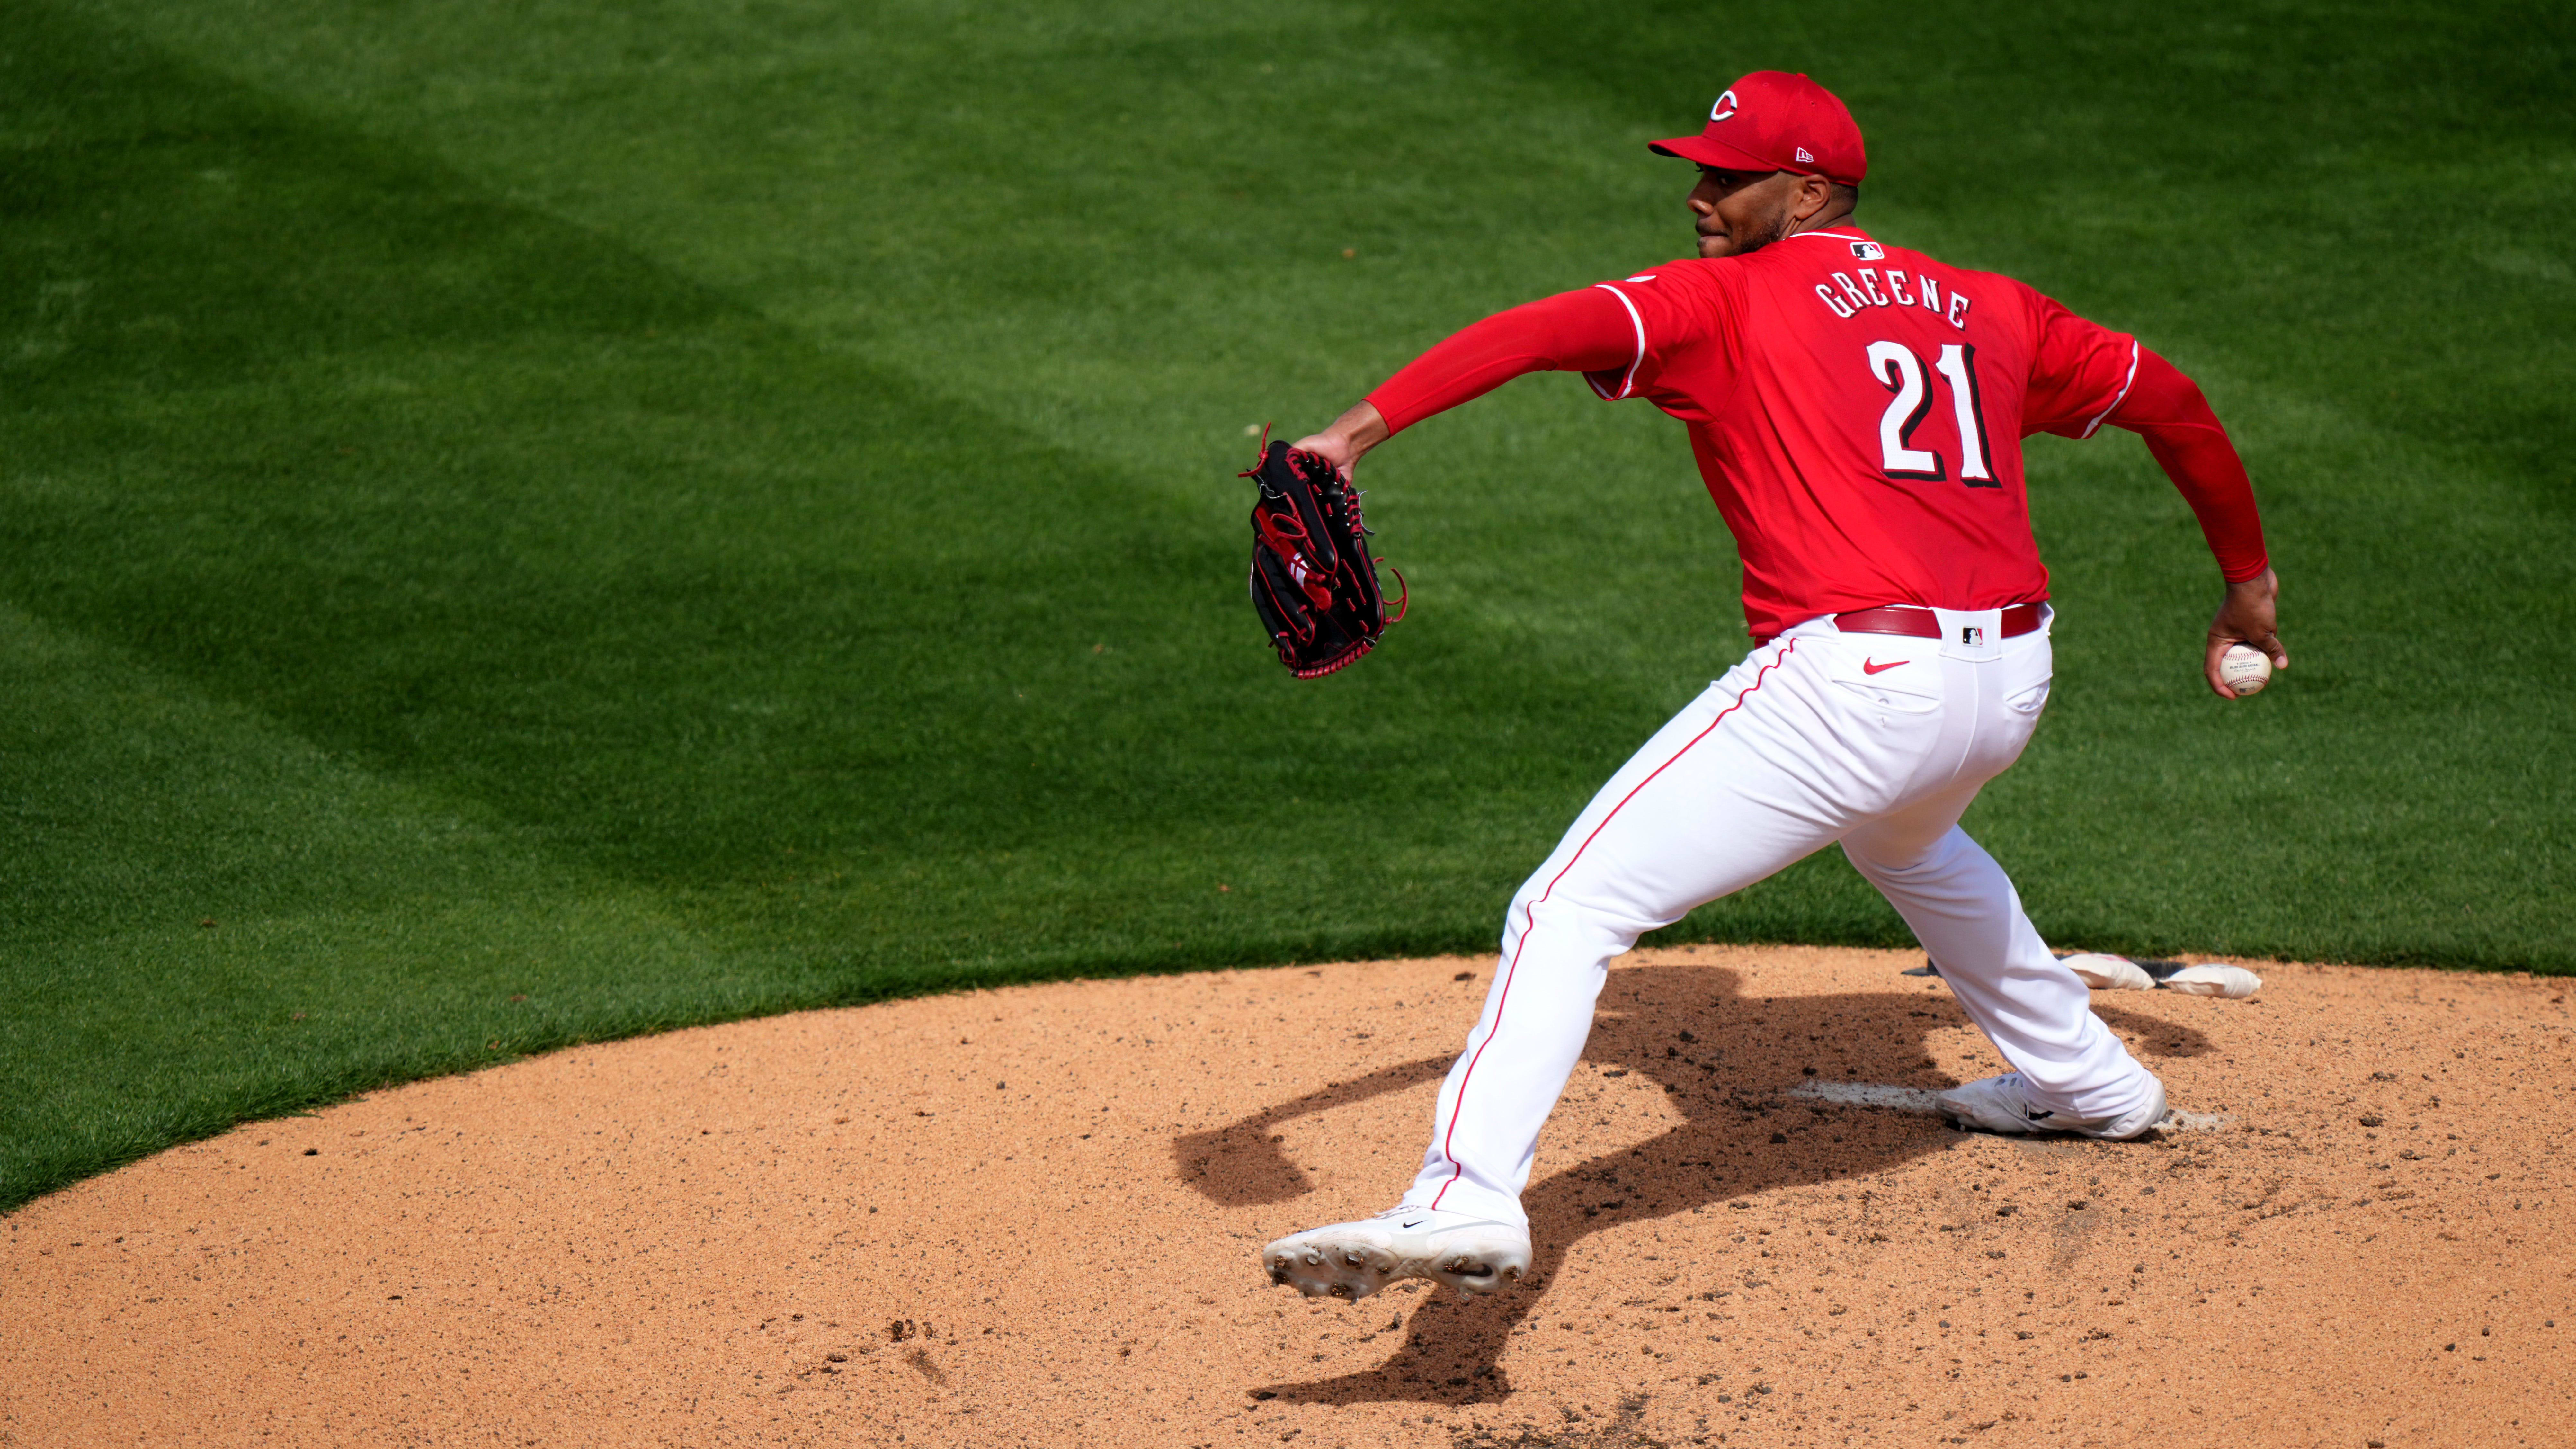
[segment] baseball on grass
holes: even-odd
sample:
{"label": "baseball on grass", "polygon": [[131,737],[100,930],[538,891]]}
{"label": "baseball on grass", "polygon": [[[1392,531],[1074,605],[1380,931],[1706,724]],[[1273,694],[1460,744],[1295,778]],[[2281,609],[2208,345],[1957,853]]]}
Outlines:
{"label": "baseball on grass", "polygon": [[2249,696],[2262,690],[2268,683],[2273,671],[2271,660],[2262,651],[2243,643],[2237,643],[2224,650],[2219,663],[2220,678],[2236,697]]}

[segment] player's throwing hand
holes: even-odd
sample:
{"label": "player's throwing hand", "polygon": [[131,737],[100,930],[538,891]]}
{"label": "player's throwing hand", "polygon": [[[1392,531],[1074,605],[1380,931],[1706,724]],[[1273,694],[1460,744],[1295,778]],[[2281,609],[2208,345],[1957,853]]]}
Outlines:
{"label": "player's throwing hand", "polygon": [[2268,567],[2256,577],[2228,584],[2224,599],[2209,628],[2205,657],[2205,676],[2214,693],[2231,700],[2240,696],[2237,690],[2230,688],[2221,673],[2221,660],[2229,648],[2241,642],[2268,657],[2274,670],[2286,670],[2290,659],[2276,632],[2278,580]]}

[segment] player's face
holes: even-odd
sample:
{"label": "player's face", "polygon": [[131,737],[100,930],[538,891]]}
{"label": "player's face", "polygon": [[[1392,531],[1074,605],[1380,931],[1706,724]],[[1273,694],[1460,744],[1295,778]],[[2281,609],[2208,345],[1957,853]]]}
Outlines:
{"label": "player's face", "polygon": [[1794,222],[1793,209],[1801,197],[1802,178],[1786,172],[1733,171],[1703,166],[1687,203],[1696,220],[1699,256],[1711,258],[1745,254],[1786,236]]}

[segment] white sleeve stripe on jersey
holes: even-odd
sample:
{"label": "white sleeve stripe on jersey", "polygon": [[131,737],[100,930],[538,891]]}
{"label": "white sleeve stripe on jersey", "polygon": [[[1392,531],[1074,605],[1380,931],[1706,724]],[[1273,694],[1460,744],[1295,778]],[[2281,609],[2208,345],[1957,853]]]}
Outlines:
{"label": "white sleeve stripe on jersey", "polygon": [[1595,284],[1601,289],[1611,291],[1628,312],[1635,330],[1637,347],[1635,357],[1622,374],[1616,392],[1604,390],[1599,382],[1586,375],[1596,394],[1607,400],[1616,400],[1628,395],[1637,367],[1642,363],[1646,347],[1646,340],[1641,317],[1633,303],[1616,287],[1606,283]]}
{"label": "white sleeve stripe on jersey", "polygon": [[2080,436],[2089,439],[2125,399],[2127,393],[2133,385],[2140,358],[2139,345],[2133,337],[2132,344],[2132,356],[2128,374],[2119,392],[2109,406],[2087,423]]}

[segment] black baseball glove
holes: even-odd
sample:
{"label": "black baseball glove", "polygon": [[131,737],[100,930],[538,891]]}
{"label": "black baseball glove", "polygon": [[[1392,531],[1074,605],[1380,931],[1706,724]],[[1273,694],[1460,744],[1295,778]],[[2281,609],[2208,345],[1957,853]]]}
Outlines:
{"label": "black baseball glove", "polygon": [[1253,603],[1283,663],[1299,678],[1316,678],[1343,668],[1369,652],[1389,624],[1401,620],[1409,596],[1397,571],[1400,594],[1393,619],[1388,617],[1367,542],[1359,495],[1325,458],[1267,441],[1259,463],[1237,476],[1256,480],[1260,492],[1251,516],[1255,538],[1249,583]]}

